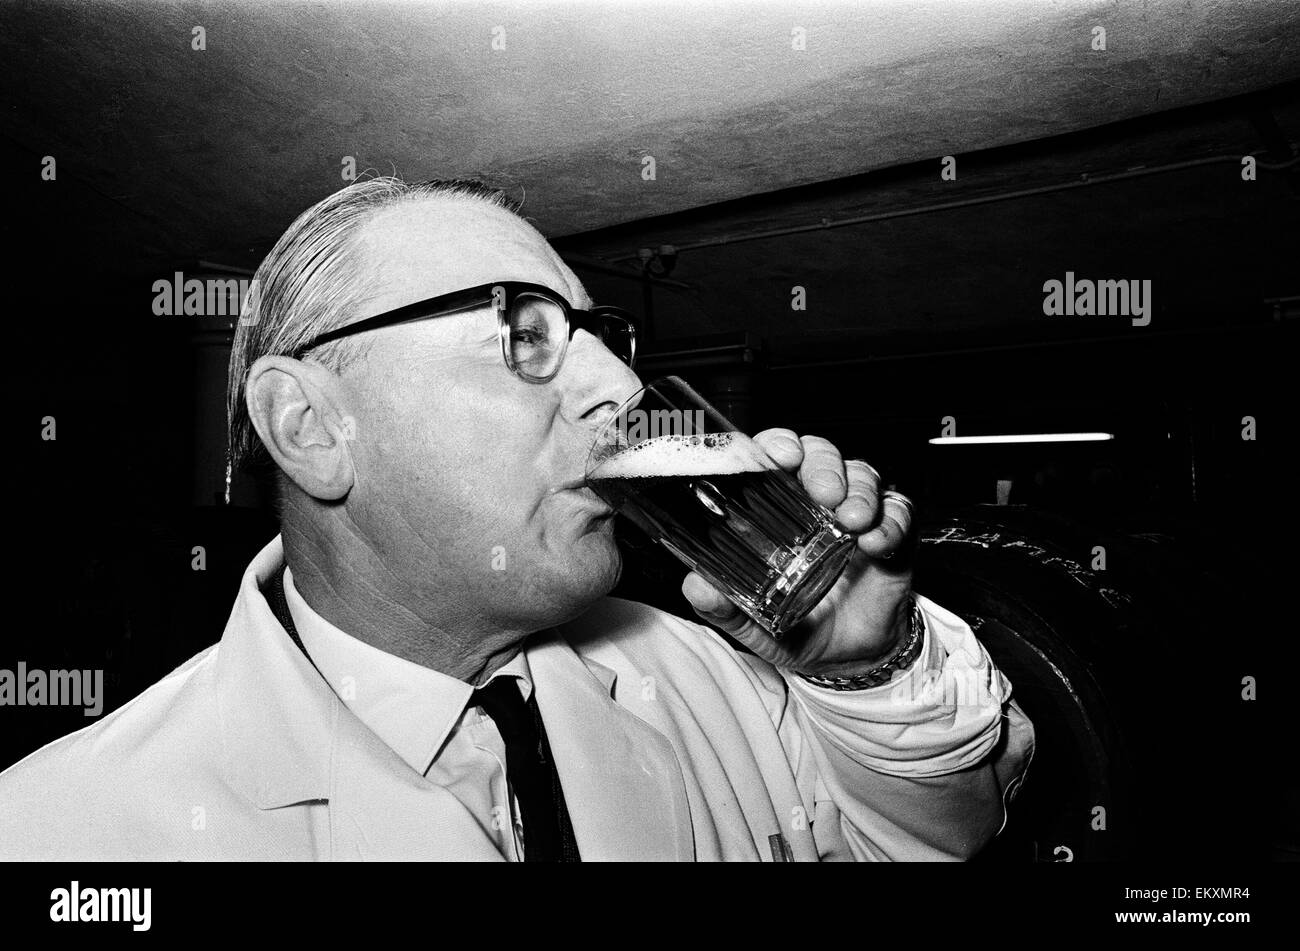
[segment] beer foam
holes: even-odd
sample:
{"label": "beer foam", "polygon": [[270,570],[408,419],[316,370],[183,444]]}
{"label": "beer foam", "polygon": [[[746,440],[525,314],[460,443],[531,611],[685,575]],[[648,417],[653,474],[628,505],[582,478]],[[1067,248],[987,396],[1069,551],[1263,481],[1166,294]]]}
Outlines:
{"label": "beer foam", "polygon": [[596,479],[715,475],[723,475],[766,471],[754,457],[754,452],[738,434],[724,433],[687,435],[667,435],[646,440],[620,452],[600,464],[591,476]]}

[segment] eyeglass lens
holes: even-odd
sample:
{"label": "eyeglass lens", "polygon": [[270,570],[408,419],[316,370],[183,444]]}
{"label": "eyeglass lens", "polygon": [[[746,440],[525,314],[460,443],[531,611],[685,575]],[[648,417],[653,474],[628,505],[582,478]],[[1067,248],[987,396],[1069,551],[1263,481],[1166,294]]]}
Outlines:
{"label": "eyeglass lens", "polygon": [[[537,295],[522,294],[513,301],[509,311],[509,344],[511,359],[517,371],[536,378],[548,377],[557,370],[568,339],[564,310],[558,303]],[[601,315],[599,336],[602,342],[623,362],[630,362],[632,331],[629,323],[613,315]]]}

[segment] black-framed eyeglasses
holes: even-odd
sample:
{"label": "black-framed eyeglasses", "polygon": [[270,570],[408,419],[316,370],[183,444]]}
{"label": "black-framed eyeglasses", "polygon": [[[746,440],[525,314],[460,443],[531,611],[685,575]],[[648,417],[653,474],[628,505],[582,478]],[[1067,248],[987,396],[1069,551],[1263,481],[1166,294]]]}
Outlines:
{"label": "black-framed eyeglasses", "polygon": [[402,323],[461,313],[491,304],[496,308],[502,353],[508,369],[529,382],[546,383],[558,373],[574,331],[586,329],[631,368],[635,362],[636,332],[634,319],[628,312],[613,306],[598,306],[589,311],[573,308],[561,295],[546,286],[526,282],[498,281],[420,301],[331,330],[315,337],[289,354],[298,359],[317,346],[359,333]]}

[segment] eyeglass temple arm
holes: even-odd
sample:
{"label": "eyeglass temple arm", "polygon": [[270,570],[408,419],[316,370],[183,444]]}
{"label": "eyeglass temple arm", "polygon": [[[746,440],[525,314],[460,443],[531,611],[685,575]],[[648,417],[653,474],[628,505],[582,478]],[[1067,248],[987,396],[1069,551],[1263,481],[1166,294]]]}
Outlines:
{"label": "eyeglass temple arm", "polygon": [[491,303],[493,299],[491,294],[475,290],[432,298],[407,305],[322,333],[295,349],[294,354],[298,356],[320,345],[358,333],[420,319],[451,315]]}

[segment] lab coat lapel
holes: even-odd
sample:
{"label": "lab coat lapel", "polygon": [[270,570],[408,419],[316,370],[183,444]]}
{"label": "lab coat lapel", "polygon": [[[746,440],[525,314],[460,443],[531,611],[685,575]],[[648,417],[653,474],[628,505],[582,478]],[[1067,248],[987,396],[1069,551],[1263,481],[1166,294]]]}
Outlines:
{"label": "lab coat lapel", "polygon": [[569,644],[552,632],[529,642],[527,657],[540,709],[583,861],[691,861],[695,856],[686,787],[679,762],[668,739],[613,700],[610,691],[616,673],[605,666],[579,657]]}
{"label": "lab coat lapel", "polygon": [[224,770],[228,781],[259,809],[273,809],[327,797],[332,726],[337,714],[335,696],[280,626],[259,588],[283,561],[279,536],[261,551],[244,577],[238,597],[217,652],[214,692],[222,725]]}
{"label": "lab coat lapel", "polygon": [[344,709],[338,715],[329,807],[331,858],[338,861],[372,860],[391,861],[503,861],[484,827],[492,817],[477,817],[450,792],[419,775],[368,728]]}
{"label": "lab coat lapel", "polygon": [[318,858],[340,860],[372,859],[495,860],[502,859],[475,816],[450,793],[416,773],[346,709],[279,624],[259,588],[282,563],[282,547],[278,537],[258,555],[247,575],[218,652],[216,693],[223,724],[225,770],[230,782],[262,811],[315,802],[327,802],[330,827],[329,843],[319,843]]}

